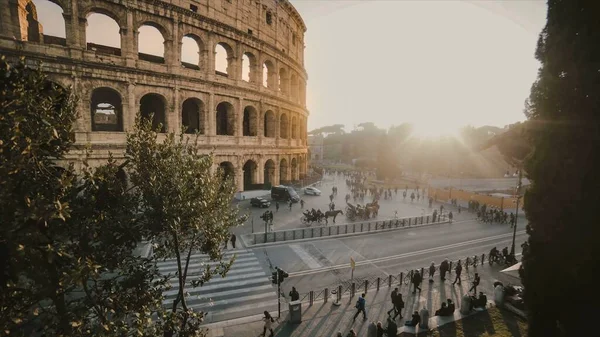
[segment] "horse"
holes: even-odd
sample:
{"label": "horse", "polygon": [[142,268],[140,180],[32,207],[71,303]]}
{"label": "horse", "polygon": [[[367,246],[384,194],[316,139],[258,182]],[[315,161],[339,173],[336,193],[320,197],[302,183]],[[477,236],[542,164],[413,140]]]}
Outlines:
{"label": "horse", "polygon": [[333,223],[335,223],[335,220],[338,214],[342,214],[343,216],[343,211],[341,210],[335,210],[331,211],[327,211],[325,212],[325,216],[326,226],[328,223],[328,217],[333,217]]}

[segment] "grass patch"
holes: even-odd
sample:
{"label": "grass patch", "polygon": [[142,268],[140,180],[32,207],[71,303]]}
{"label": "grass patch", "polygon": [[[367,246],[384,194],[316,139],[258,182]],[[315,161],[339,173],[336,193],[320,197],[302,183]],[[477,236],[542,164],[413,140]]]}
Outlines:
{"label": "grass patch", "polygon": [[[479,337],[526,337],[528,325],[526,321],[506,310],[493,307],[485,311],[470,316],[458,321],[447,324],[427,332],[420,332],[416,336],[421,337]],[[409,333],[402,333],[401,337],[415,336]]]}

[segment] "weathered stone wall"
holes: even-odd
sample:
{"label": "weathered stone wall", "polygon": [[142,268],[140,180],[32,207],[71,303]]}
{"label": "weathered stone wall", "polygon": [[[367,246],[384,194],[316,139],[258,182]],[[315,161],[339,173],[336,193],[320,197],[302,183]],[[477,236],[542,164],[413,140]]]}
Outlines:
{"label": "weathered stone wall", "polygon": [[[45,36],[40,24],[38,38],[32,38],[28,32],[36,32],[37,13],[31,0],[0,0],[0,53],[10,58],[25,56],[31,66],[42,66],[52,80],[64,87],[71,86],[79,98],[76,140],[79,145],[91,144],[91,164],[103,162],[111,152],[117,159],[123,156],[126,134],[132,127],[145,99],[151,96],[155,99],[147,112],[164,111],[164,117],[154,116],[169,131],[179,130],[183,124],[185,114],[194,120],[201,134],[198,147],[215,156],[215,166],[221,165],[231,168],[240,190],[244,189],[244,178],[252,184],[297,180],[306,174],[307,146],[306,72],[303,66],[304,34],[306,28],[299,14],[287,0],[167,0],[51,0],[62,8],[67,38]],[[87,17],[92,13],[104,14],[114,19],[120,28],[121,49],[86,44]],[[150,25],[158,29],[164,37],[164,58],[150,57],[138,53],[138,29],[143,25]],[[108,118],[93,118],[96,108],[92,104],[92,97],[101,91],[114,94],[114,110],[118,115],[118,124],[108,131],[95,125]],[[198,65],[187,66],[180,61],[183,36],[191,37],[198,43],[200,60]],[[227,52],[227,75],[215,70],[215,48],[219,43]],[[218,134],[216,125],[222,122],[218,109],[222,109],[227,125],[232,131],[230,135]],[[250,59],[250,81],[242,80],[242,59],[245,54]],[[270,67],[268,87],[263,86],[263,67],[265,63]],[[69,160],[78,161],[84,155],[80,149],[69,154]],[[186,101],[192,112],[182,109]]]}

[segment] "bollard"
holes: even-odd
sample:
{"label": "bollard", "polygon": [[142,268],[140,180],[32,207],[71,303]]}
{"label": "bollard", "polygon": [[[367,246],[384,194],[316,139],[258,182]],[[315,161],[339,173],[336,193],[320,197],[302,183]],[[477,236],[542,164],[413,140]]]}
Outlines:
{"label": "bollard", "polygon": [[337,299],[338,303],[341,301],[342,293],[342,287],[340,284],[338,287],[337,295]]}
{"label": "bollard", "polygon": [[354,281],[351,285],[351,298],[355,296],[355,284]]}
{"label": "bollard", "polygon": [[296,231],[294,229],[292,233],[293,233],[293,240],[295,240],[295,235]]}
{"label": "bollard", "polygon": [[309,293],[309,305],[313,306],[311,305],[313,305],[314,297],[314,292],[311,290]]}
{"label": "bollard", "polygon": [[399,276],[399,285],[401,286],[403,283],[403,272],[401,272]]}
{"label": "bollard", "polygon": [[364,293],[367,293],[368,291],[368,280],[365,280],[364,287]]}
{"label": "bollard", "polygon": [[481,259],[481,265],[483,265],[485,260],[485,254],[482,254]]}
{"label": "bollard", "polygon": [[429,216],[427,216],[426,219],[427,224],[429,224]]}
{"label": "bollard", "polygon": [[449,268],[450,274],[452,272],[453,268],[452,269],[453,261],[449,261]]}
{"label": "bollard", "polygon": [[287,231],[284,231],[284,241],[288,240],[286,238]]}
{"label": "bollard", "polygon": [[327,303],[329,295],[329,289],[327,288],[325,288],[324,293],[324,303]]}
{"label": "bollard", "polygon": [[369,221],[368,226],[368,231],[371,231],[371,224]]}
{"label": "bollard", "polygon": [[408,226],[411,226],[411,218],[409,218],[408,221]]}
{"label": "bollard", "polygon": [[379,291],[380,287],[380,279],[378,276],[377,281],[377,291]]}
{"label": "bollard", "polygon": [[361,222],[361,230],[359,231],[363,232],[363,227],[364,223]]}
{"label": "bollard", "polygon": [[388,278],[388,286],[391,287],[392,285],[392,275],[389,275]]}
{"label": "bollard", "polygon": [[375,222],[375,230],[379,229],[378,228],[378,222]]}
{"label": "bollard", "polygon": [[421,268],[421,278],[423,281],[424,277],[425,279],[424,268]]}

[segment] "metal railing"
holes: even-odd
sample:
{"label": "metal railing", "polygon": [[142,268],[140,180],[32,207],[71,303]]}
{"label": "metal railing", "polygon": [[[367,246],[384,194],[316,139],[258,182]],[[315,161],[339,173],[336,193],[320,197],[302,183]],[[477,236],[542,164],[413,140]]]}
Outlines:
{"label": "metal railing", "polygon": [[447,223],[448,219],[446,215],[442,215],[441,218],[436,218],[436,222],[432,222],[432,215],[425,215],[421,216],[395,219],[390,219],[349,223],[337,225],[308,227],[304,228],[297,228],[252,234],[254,244],[259,244],[304,239],[326,237],[356,233],[374,232],[430,224]]}

